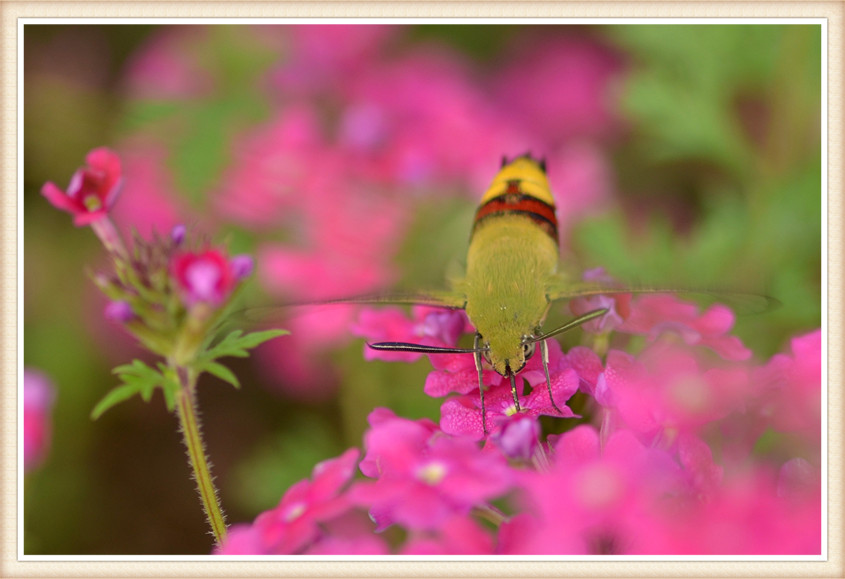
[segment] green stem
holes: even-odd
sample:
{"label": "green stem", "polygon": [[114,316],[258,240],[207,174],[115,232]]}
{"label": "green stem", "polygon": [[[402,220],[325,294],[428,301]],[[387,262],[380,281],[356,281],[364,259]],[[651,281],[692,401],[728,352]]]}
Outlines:
{"label": "green stem", "polygon": [[226,526],[217,491],[214,485],[210,471],[210,466],[206,457],[201,431],[201,427],[195,401],[194,378],[185,368],[178,368],[181,386],[176,398],[178,416],[194,477],[206,516],[217,544],[221,544],[226,539]]}

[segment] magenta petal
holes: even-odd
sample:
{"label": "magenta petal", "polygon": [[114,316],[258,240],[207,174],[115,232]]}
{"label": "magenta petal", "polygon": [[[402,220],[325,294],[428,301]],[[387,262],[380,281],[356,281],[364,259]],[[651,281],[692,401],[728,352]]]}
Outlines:
{"label": "magenta petal", "polygon": [[81,210],[79,206],[51,181],[44,184],[41,190],[42,195],[55,207],[61,210],[67,211],[72,213],[76,213]]}
{"label": "magenta petal", "polygon": [[312,496],[316,498],[326,498],[335,496],[346,483],[354,476],[355,468],[360,452],[357,448],[350,448],[339,457],[318,463],[314,468],[312,474]]}
{"label": "magenta petal", "polygon": [[107,214],[105,210],[100,210],[95,212],[85,213],[75,213],[73,221],[74,225],[79,227],[89,225],[101,219],[105,218]]}
{"label": "magenta petal", "polygon": [[475,369],[468,369],[459,372],[435,371],[429,373],[426,379],[424,387],[424,392],[428,395],[434,397],[442,397],[452,393],[466,394],[474,391],[478,389],[478,375]]}
{"label": "magenta petal", "polygon": [[581,463],[598,458],[600,453],[600,446],[599,435],[595,428],[589,425],[580,425],[560,436],[555,446],[556,452],[561,462]]}
{"label": "magenta petal", "polygon": [[440,425],[442,430],[448,434],[459,436],[459,435],[468,436],[474,440],[480,440],[483,436],[483,431],[482,418],[480,410],[467,396],[462,396],[447,400],[441,407],[441,418]]}
{"label": "magenta petal", "polygon": [[86,163],[93,169],[103,173],[104,179],[103,185],[105,189],[111,191],[118,184],[121,173],[121,164],[120,157],[111,150],[105,147],[101,147],[91,150],[86,157]]}

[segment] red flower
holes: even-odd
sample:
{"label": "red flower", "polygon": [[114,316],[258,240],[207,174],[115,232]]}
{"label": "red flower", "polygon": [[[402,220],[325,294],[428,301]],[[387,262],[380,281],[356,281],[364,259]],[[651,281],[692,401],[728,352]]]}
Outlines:
{"label": "red flower", "polygon": [[239,281],[251,273],[251,261],[247,264],[248,256],[237,256],[231,260],[219,249],[209,249],[199,253],[187,252],[177,253],[171,260],[171,274],[175,280],[185,303],[189,307],[202,301],[217,306],[225,302]]}
{"label": "red flower", "polygon": [[63,191],[51,182],[45,183],[41,192],[54,207],[70,213],[74,216],[74,225],[79,226],[89,225],[105,217],[117,198],[121,183],[121,165],[120,158],[108,148],[98,148],[89,152],[86,157],[87,167],[81,168],[75,172],[68,186],[67,191]]}

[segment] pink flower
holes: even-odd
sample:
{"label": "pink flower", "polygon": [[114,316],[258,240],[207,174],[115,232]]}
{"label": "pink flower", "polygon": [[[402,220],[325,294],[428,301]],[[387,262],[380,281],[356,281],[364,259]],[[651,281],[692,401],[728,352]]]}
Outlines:
{"label": "pink flower", "polygon": [[519,479],[519,495],[526,510],[501,528],[499,553],[504,554],[622,554],[639,552],[641,530],[653,523],[653,512],[664,497],[684,490],[683,480],[677,466],[666,453],[645,447],[628,432],[620,432],[613,435],[602,448],[598,433],[592,426],[582,425],[562,435],[555,446],[554,464],[549,472],[525,472]]}
{"label": "pink flower", "polygon": [[[599,333],[614,330],[620,327],[631,314],[631,294],[612,294],[581,297],[570,300],[569,305],[571,311],[577,316],[583,315],[589,312],[601,309],[609,309],[608,313],[599,318],[586,323],[581,326],[585,331]],[[606,274],[604,268],[599,267],[583,272],[583,279],[588,282],[606,282],[610,283],[614,281],[610,276]]]}
{"label": "pink flower", "polygon": [[736,472],[727,473],[716,491],[702,501],[694,494],[681,494],[668,498],[654,509],[652,524],[640,526],[641,552],[692,555],[808,555],[821,553],[821,486],[817,468],[811,468],[807,463],[788,461],[780,470],[780,474],[760,462],[752,462]]}
{"label": "pink flower", "polygon": [[115,206],[111,214],[114,220],[125,234],[133,229],[146,239],[150,239],[155,232],[171,231],[174,227],[185,222],[184,216],[190,213],[180,200],[172,175],[168,169],[168,153],[164,147],[140,140],[134,140],[123,144],[125,152],[123,157],[124,183],[122,190],[121,204]]}
{"label": "pink flower", "polygon": [[653,340],[662,333],[669,332],[677,333],[687,345],[703,345],[711,349],[727,360],[747,360],[752,354],[737,337],[728,334],[734,323],[735,317],[729,308],[719,304],[713,305],[701,314],[697,305],[682,301],[673,295],[657,294],[639,296],[631,309],[631,315],[617,328],[621,332],[645,335]]}
{"label": "pink flower", "polygon": [[201,42],[209,42],[209,30],[199,26],[179,26],[157,28],[145,44],[133,56],[128,63],[126,79],[126,89],[134,99],[162,100],[167,99],[198,99],[209,93],[215,83],[212,75],[203,64],[201,56],[206,50],[194,50]]}
{"label": "pink flower", "polygon": [[741,365],[722,368],[708,368],[701,363],[695,352],[675,345],[656,342],[636,358],[618,350],[608,352],[606,369],[596,388],[596,400],[609,411],[608,422],[614,429],[624,427],[633,431],[647,444],[674,446],[678,435],[684,433],[695,434],[708,424],[744,408],[744,401],[748,392],[748,370]]}
{"label": "pink flower", "polygon": [[51,182],[47,182],[42,188],[42,193],[54,207],[72,214],[76,226],[88,225],[106,217],[117,198],[121,182],[121,159],[112,151],[106,148],[99,148],[91,150],[86,157],[87,167],[76,170],[65,192]]}
{"label": "pink flower", "polygon": [[431,421],[413,421],[396,417],[382,408],[371,415],[371,428],[365,435],[366,456],[361,465],[361,472],[377,481],[360,483],[351,491],[355,501],[370,508],[370,514],[380,530],[396,523],[411,529],[436,529],[456,515],[466,515],[472,507],[481,505],[505,492],[511,485],[511,472],[499,454],[481,452],[477,445],[467,438],[450,437],[436,430]]}
{"label": "pink flower", "polygon": [[24,398],[23,421],[24,453],[24,469],[28,472],[40,465],[44,460],[48,452],[51,441],[51,412],[55,397],[55,389],[47,376],[42,372],[32,369],[24,369]]}
{"label": "pink flower", "polygon": [[498,425],[499,427],[495,434],[490,439],[502,452],[507,458],[528,461],[533,457],[540,444],[541,427],[536,417],[525,414],[518,414],[511,417]]}
{"label": "pink flower", "polygon": [[[578,389],[579,377],[573,369],[568,368],[560,372],[556,372],[552,380],[552,390],[557,406],[563,414],[559,413],[551,404],[547,387],[543,377],[543,384],[534,386],[530,394],[519,396],[520,406],[520,415],[535,419],[541,415],[571,418],[576,416],[565,403]],[[484,434],[481,410],[481,398],[476,386],[476,392],[448,399],[441,407],[441,427],[447,434],[467,436],[475,440],[483,438]],[[516,410],[509,381],[502,383],[486,390],[484,398],[488,433],[500,436],[499,432],[503,427],[510,428],[511,417],[515,416]],[[524,377],[520,373],[517,377],[518,382]]]}
{"label": "pink flower", "polygon": [[493,540],[489,532],[470,517],[462,516],[455,516],[445,522],[433,531],[414,531],[400,551],[402,555],[490,555],[494,553],[493,546]]}
{"label": "pink flower", "polygon": [[[215,209],[222,218],[257,229],[278,228],[280,223],[295,226],[298,219],[297,212],[305,203],[304,196],[324,194],[319,185],[326,170],[325,147],[319,125],[318,113],[311,105],[287,106],[273,118],[239,137],[233,146],[234,162],[224,171],[220,191],[215,194]],[[314,170],[318,165],[322,171]]]}
{"label": "pink flower", "polygon": [[[424,306],[414,306],[411,311],[412,319],[408,319],[406,313],[398,307],[380,308],[363,308],[359,314],[357,322],[350,328],[353,334],[366,338],[368,342],[403,342],[442,347],[454,347],[467,326],[468,322],[464,311]],[[383,360],[413,362],[420,358],[423,354],[399,352],[380,351],[365,347],[364,356],[366,360],[379,359]]]}
{"label": "pink flower", "polygon": [[777,354],[763,367],[755,371],[753,380],[755,389],[759,394],[759,412],[769,418],[771,426],[779,431],[799,433],[806,440],[818,445],[821,435],[821,386],[822,338],[821,329],[810,333],[791,339],[791,354]]}
{"label": "pink flower", "polygon": [[134,318],[135,315],[130,304],[121,300],[116,301],[109,301],[104,309],[104,315],[107,320],[120,324],[124,323]]}
{"label": "pink flower", "polygon": [[[584,35],[571,34],[564,36],[557,34],[527,42],[525,37],[517,37],[514,49],[505,53],[511,56],[494,83],[494,97],[501,102],[503,107],[533,131],[555,141],[606,137],[616,130],[619,121],[613,117],[612,85],[622,71],[622,62],[619,55]],[[535,35],[533,30],[528,34]]]}
{"label": "pink flower", "polygon": [[358,449],[349,449],[339,457],[320,463],[314,468],[311,479],[298,482],[285,493],[278,506],[259,515],[251,525],[237,525],[232,528],[226,543],[217,549],[214,553],[225,555],[261,554],[287,554],[300,553],[321,537],[320,523],[331,520],[345,513],[352,506],[344,490],[354,475],[354,468],[359,456]]}
{"label": "pink flower", "polygon": [[240,279],[251,271],[251,267],[245,265],[243,256],[229,260],[222,251],[215,249],[208,249],[199,253],[183,252],[175,254],[171,261],[171,273],[174,279],[186,305],[190,306],[202,302],[217,306],[221,305],[229,296]]}
{"label": "pink flower", "polygon": [[337,517],[320,523],[321,531],[320,536],[302,553],[308,555],[386,555],[390,554],[389,546],[382,536],[374,534],[372,521],[361,510],[352,510],[344,513]]}
{"label": "pink flower", "polygon": [[[453,392],[463,394],[470,393],[478,389],[478,376],[472,354],[435,354],[429,356],[435,370],[428,375],[424,389],[429,396],[441,397]],[[556,375],[572,367],[572,364],[562,352],[560,345],[555,339],[549,339],[548,344],[550,377],[554,386]],[[534,356],[530,358],[518,376],[527,381],[533,387],[546,382],[539,345]],[[499,385],[506,381],[504,377],[491,370],[483,370],[483,383],[489,387]],[[591,363],[583,359],[579,362],[586,367],[591,367]],[[589,370],[589,379],[593,380],[598,376]],[[579,350],[579,356],[584,356],[585,352]],[[598,356],[593,354],[594,361],[598,361]]]}

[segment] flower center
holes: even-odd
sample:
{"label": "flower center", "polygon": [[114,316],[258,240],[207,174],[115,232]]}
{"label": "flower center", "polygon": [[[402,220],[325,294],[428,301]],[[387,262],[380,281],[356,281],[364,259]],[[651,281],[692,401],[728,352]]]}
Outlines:
{"label": "flower center", "polygon": [[439,484],[445,476],[447,472],[447,468],[443,463],[437,462],[430,462],[419,469],[416,474],[418,479],[431,486]]}
{"label": "flower center", "polygon": [[215,264],[200,261],[190,265],[186,272],[186,277],[190,284],[191,291],[198,297],[208,299],[214,296],[216,292],[216,286],[220,279],[220,272],[218,268]]}
{"label": "flower center", "polygon": [[83,202],[86,208],[89,212],[93,212],[98,210],[102,208],[102,204],[101,200],[96,194],[90,194],[85,196]]}
{"label": "flower center", "polygon": [[624,491],[623,484],[615,470],[605,465],[593,465],[588,467],[578,476],[576,488],[577,496],[583,506],[590,509],[598,510],[607,508],[614,504],[622,498]]}

